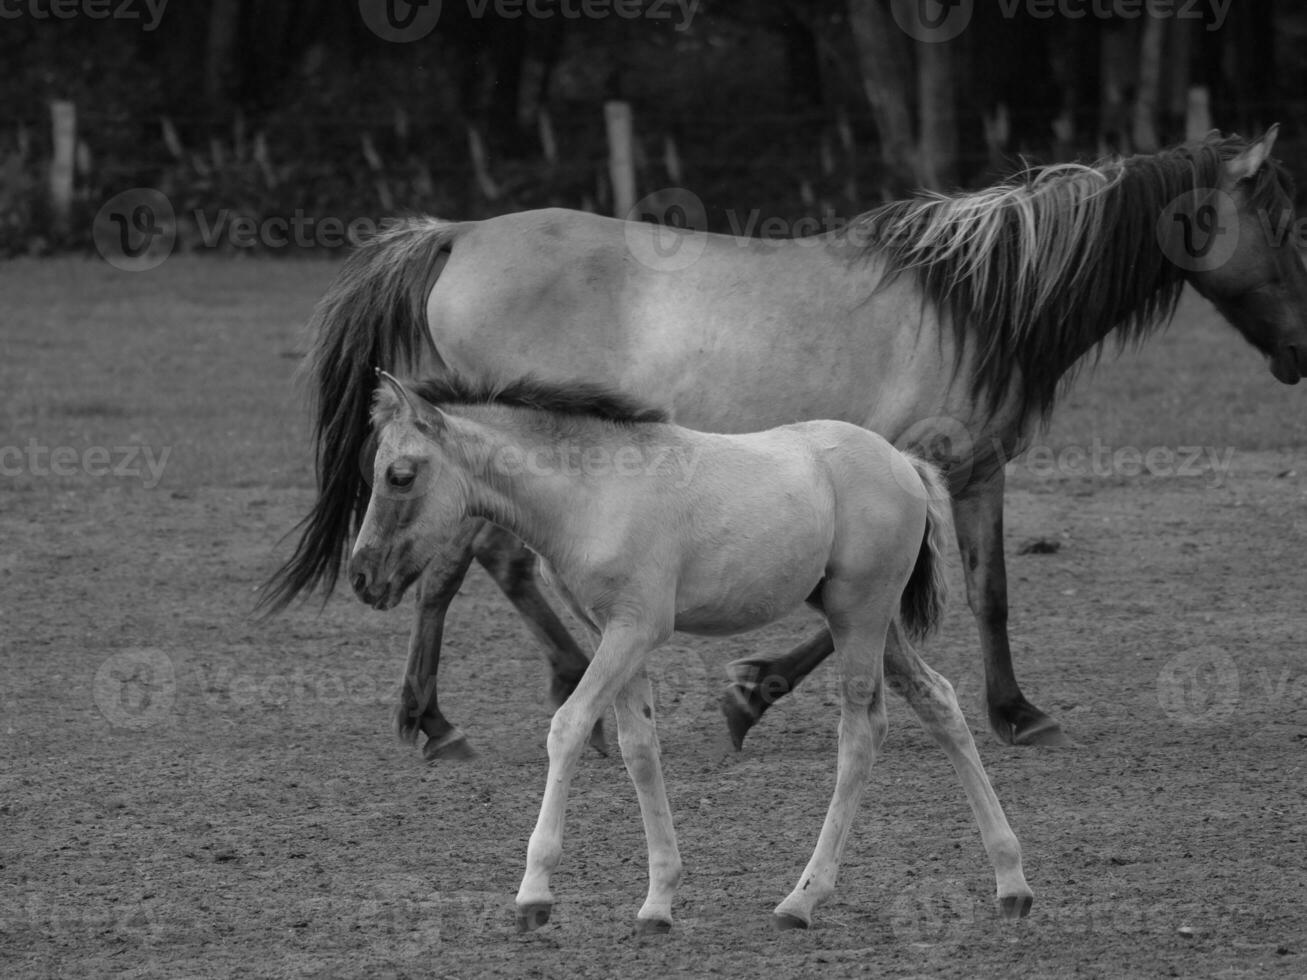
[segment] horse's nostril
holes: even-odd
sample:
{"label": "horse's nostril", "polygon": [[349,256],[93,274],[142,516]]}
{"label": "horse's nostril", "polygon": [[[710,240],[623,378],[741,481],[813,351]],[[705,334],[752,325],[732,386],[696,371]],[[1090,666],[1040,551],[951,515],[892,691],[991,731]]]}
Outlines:
{"label": "horse's nostril", "polygon": [[355,575],[352,582],[353,588],[356,593],[361,595],[366,589],[368,584],[366,574],[360,573]]}

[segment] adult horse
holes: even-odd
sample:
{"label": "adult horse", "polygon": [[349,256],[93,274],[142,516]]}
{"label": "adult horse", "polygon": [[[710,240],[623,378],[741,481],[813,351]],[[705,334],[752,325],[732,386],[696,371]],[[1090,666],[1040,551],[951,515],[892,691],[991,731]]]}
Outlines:
{"label": "adult horse", "polygon": [[[414,218],[397,223],[355,251],[313,314],[316,338],[308,366],[315,392],[318,496],[293,555],[264,588],[263,603],[276,610],[315,585],[330,591],[370,495],[359,460],[366,447],[375,369],[449,371],[489,388],[527,374],[549,384],[583,380],[613,387],[695,429],[725,432],[753,431],[801,419],[830,418],[864,424],[897,444],[924,447],[948,472],[969,603],[979,627],[990,725],[1009,744],[1057,744],[1065,740],[1058,725],[1023,696],[1013,671],[1008,638],[1002,514],[1004,462],[1022,449],[1074,368],[1110,336],[1129,344],[1168,322],[1187,281],[1269,360],[1273,376],[1291,385],[1307,372],[1307,276],[1287,233],[1295,219],[1290,178],[1270,156],[1277,128],[1255,141],[1217,134],[1152,155],[1042,168],[976,193],[918,196],[867,212],[839,231],[805,239],[761,241],[670,229],[562,210],[526,212],[466,224]],[[439,553],[421,582],[398,723],[402,735],[428,734],[427,757],[465,752],[465,739],[438,710],[435,682],[444,612],[475,554],[550,646],[556,700],[566,696],[584,671],[585,657],[535,590],[530,553],[497,531],[471,521]],[[787,655],[739,660],[725,707],[736,744],[767,707],[833,650],[825,631]]]}

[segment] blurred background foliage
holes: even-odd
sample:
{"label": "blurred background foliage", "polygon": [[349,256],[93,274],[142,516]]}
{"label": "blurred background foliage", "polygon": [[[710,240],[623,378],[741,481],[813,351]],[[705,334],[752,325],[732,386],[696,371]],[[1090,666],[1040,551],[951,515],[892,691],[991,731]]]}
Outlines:
{"label": "blurred background foliage", "polygon": [[[73,17],[51,17],[51,0],[6,0],[0,36],[0,255],[89,247],[92,218],[104,200],[129,187],[158,187],[173,201],[182,246],[198,247],[200,229],[223,216],[373,218],[408,210],[468,219],[525,207],[559,205],[611,212],[603,103],[622,99],[633,109],[638,193],[684,185],[706,204],[694,221],[720,231],[758,229],[757,218],[847,217],[917,187],[974,187],[1029,163],[1152,150],[1183,138],[1198,122],[1252,135],[1276,120],[1285,125],[1278,154],[1293,164],[1305,113],[1307,10],[1286,0],[1175,0],[1169,17],[1151,17],[1132,0],[976,0],[968,28],[947,43],[923,44],[898,29],[887,0],[699,0],[691,9],[661,0],[634,0],[642,16],[577,17],[586,0],[533,0],[534,16],[511,16],[502,0],[444,0],[435,31],[412,43],[385,42],[369,29],[360,5],[398,0],[172,0],[154,26],[145,0],[102,0],[105,20],[86,15],[95,0],[72,0]],[[50,208],[51,102],[76,106],[77,144],[73,212],[62,220]]]}

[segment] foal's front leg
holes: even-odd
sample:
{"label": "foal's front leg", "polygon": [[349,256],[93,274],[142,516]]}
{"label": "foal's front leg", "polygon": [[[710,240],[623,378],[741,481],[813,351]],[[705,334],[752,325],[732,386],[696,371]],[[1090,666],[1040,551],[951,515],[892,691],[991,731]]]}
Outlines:
{"label": "foal's front leg", "polygon": [[649,886],[647,898],[637,917],[637,931],[641,933],[663,933],[670,930],[672,922],[671,907],[681,875],[682,865],[661,768],[653,692],[646,671],[642,668],[619,694],[616,701],[619,747],[637,793],[642,815],[648,848]]}
{"label": "foal's front leg", "polygon": [[[883,676],[883,655],[887,618],[879,617],[833,631],[842,671],[841,700],[836,785],[816,847],[796,887],[773,911],[773,924],[779,929],[808,928],[816,908],[833,894],[841,856],[869,779],[870,771],[882,747],[887,731]],[[827,610],[841,612],[855,608],[845,589],[828,582],[824,596]]]}
{"label": "foal's front leg", "polygon": [[644,656],[665,639],[669,631],[636,624],[610,624],[605,627],[596,655],[573,693],[553,716],[547,743],[549,762],[547,783],[538,820],[528,845],[526,868],[516,899],[518,930],[530,931],[548,922],[554,899],[549,883],[562,857],[562,835],[570,783],[590,732],[603,713],[643,665]]}

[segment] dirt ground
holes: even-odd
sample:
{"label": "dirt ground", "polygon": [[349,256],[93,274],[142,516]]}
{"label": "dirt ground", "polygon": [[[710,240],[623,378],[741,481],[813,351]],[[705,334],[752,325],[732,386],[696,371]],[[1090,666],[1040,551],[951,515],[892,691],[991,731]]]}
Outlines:
{"label": "dirt ground", "polygon": [[773,934],[768,913],[793,885],[815,842],[834,778],[837,678],[824,668],[767,717],[738,755],[725,750],[716,701],[724,662],[748,650],[785,648],[815,626],[806,615],[732,641],[676,639],[655,666],[665,770],[686,869],[671,935],[641,939],[630,932],[645,889],[644,841],[634,793],[619,759],[587,755],[574,785],[553,921],[535,935],[516,934],[512,905],[545,776],[545,669],[531,639],[485,575],[474,571],[450,616],[440,701],[481,753],[473,763],[429,765],[390,734],[412,605],[377,614],[342,593],[260,625],[249,617],[255,587],[286,552],[277,542],[311,506],[312,484],[303,400],[291,381],[302,345],[296,329],[335,269],[330,264],[176,261],[137,277],[81,260],[0,266],[0,624],[0,973],[7,977],[845,976],[1307,976],[1307,745],[1307,675],[1302,657],[1307,428],[1302,389],[1280,389],[1253,352],[1196,299],[1168,333],[1077,383],[1036,452],[1011,466],[1008,549],[1015,662],[1029,697],[1061,720],[1076,745],[1064,750],[1002,748],[983,726],[976,633],[958,587],[945,630],[924,652],[957,686],[994,784],[1022,843],[1036,902],[1028,920],[1002,924],[993,909],[993,880],[959,784],[902,703],[890,703],[891,734],[845,858],[838,894],[807,932]]}

